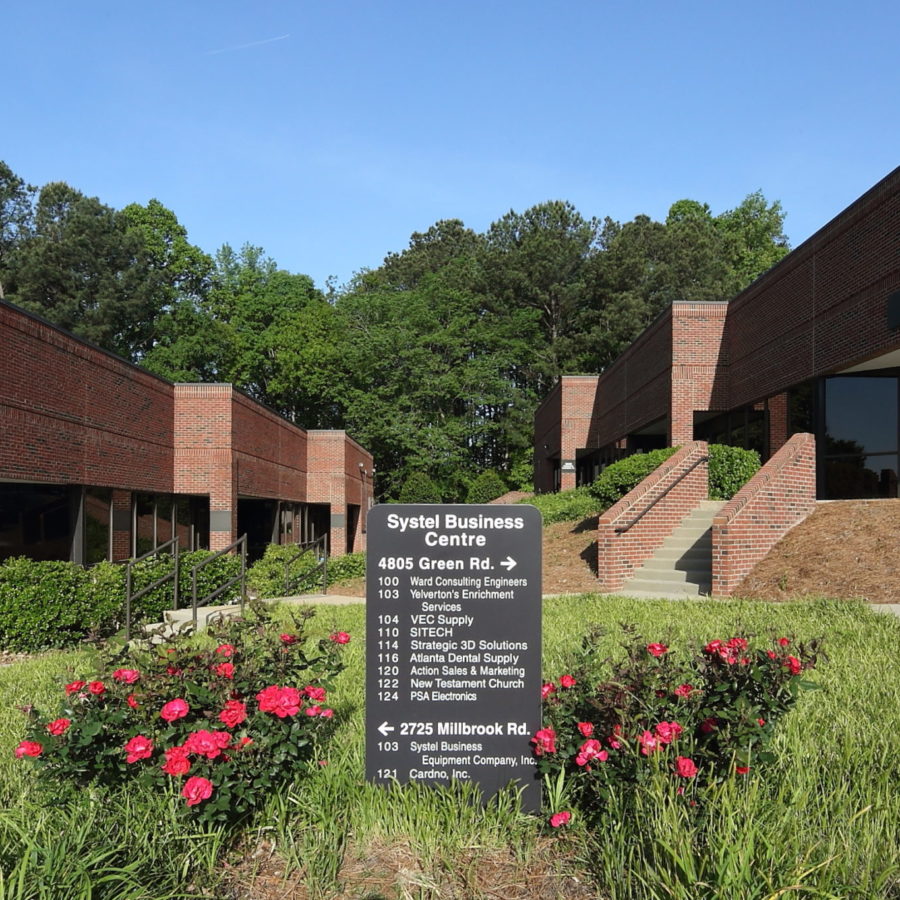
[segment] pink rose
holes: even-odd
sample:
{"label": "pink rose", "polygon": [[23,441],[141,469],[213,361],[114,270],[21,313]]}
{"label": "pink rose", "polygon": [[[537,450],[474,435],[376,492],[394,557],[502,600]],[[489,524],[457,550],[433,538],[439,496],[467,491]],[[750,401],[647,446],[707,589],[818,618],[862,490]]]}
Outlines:
{"label": "pink rose", "polygon": [[280,635],[280,639],[284,645],[291,645],[297,642],[298,638],[294,635],[285,633]]}
{"label": "pink rose", "polygon": [[735,766],[735,772],[738,774],[748,774],[750,771],[750,766]]}
{"label": "pink rose", "polygon": [[559,678],[560,684],[563,688],[569,688],[573,687],[577,683],[575,678],[569,674],[565,674]]}
{"label": "pink rose", "polygon": [[667,645],[660,643],[650,643],[646,648],[649,653],[655,657],[660,657],[666,654],[668,651]]}
{"label": "pink rose", "polygon": [[586,766],[592,761],[597,760],[601,762],[608,760],[608,752],[602,749],[599,741],[591,739],[584,742],[580,748],[575,760],[577,765],[582,766]]}
{"label": "pink rose", "polygon": [[211,732],[201,729],[190,734],[184,743],[184,749],[189,753],[215,760],[224,749],[228,748],[232,741],[232,736],[226,732]]}
{"label": "pink rose", "polygon": [[197,805],[212,795],[213,791],[213,784],[208,779],[198,776],[191,776],[185,783],[181,793],[186,799],[188,807]]}
{"label": "pink rose", "polygon": [[88,684],[88,691],[92,694],[96,696],[100,696],[105,693],[106,689],[102,681],[93,681]]}
{"label": "pink rose", "polygon": [[683,731],[682,727],[676,722],[664,722],[657,723],[655,730],[656,737],[664,744],[668,744],[680,737]]}
{"label": "pink rose", "polygon": [[130,685],[137,681],[140,677],[140,673],[136,670],[132,669],[118,669],[113,672],[112,677],[118,682]]}
{"label": "pink rose", "polygon": [[687,698],[691,696],[695,689],[689,684],[682,684],[674,689],[674,694],[679,697],[683,698]]}
{"label": "pink rose", "polygon": [[659,749],[663,746],[662,742],[651,732],[646,730],[639,736],[638,741],[640,745],[640,751],[642,755],[648,756]]}
{"label": "pink rose", "polygon": [[41,744],[37,742],[25,740],[19,743],[14,752],[15,758],[20,759],[24,756],[37,757],[41,755],[43,748]]}
{"label": "pink rose", "polygon": [[333,709],[329,708],[321,709],[320,716],[321,717],[329,719],[333,717]]}
{"label": "pink rose", "polygon": [[280,718],[297,715],[302,705],[301,695],[295,688],[272,685],[264,689],[256,696],[260,711],[272,713]]}
{"label": "pink rose", "polygon": [[137,735],[129,740],[126,744],[123,749],[127,753],[126,762],[130,764],[150,757],[153,751],[153,745],[152,740],[142,735]]}
{"label": "pink rose", "polygon": [[166,762],[161,768],[164,773],[174,776],[180,776],[186,774],[190,771],[191,765],[188,755],[188,751],[183,746],[176,746],[165,750],[165,756]]}
{"label": "pink rose", "polygon": [[323,687],[308,686],[303,689],[303,694],[310,699],[316,702],[323,702],[326,698],[326,691]]}
{"label": "pink rose", "polygon": [[571,819],[571,813],[568,811],[562,811],[552,815],[549,820],[550,823],[553,828],[558,828],[562,826],[568,825]]}
{"label": "pink rose", "polygon": [[65,686],[65,692],[67,696],[79,691],[84,688],[86,683],[83,681],[75,681],[70,683]]}
{"label": "pink rose", "polygon": [[46,729],[51,735],[60,736],[67,731],[71,724],[71,720],[67,718],[59,718],[46,725]]}
{"label": "pink rose", "polygon": [[777,642],[781,647],[788,647],[791,643],[790,639],[784,637],[780,637]]}
{"label": "pink rose", "polygon": [[219,714],[218,719],[229,728],[234,729],[247,719],[247,712],[245,704],[238,700],[233,699],[227,701],[224,708]]}
{"label": "pink rose", "polygon": [[594,728],[593,724],[588,722],[577,722],[577,728],[581,735],[585,737],[589,737],[593,734]]}
{"label": "pink rose", "polygon": [[305,708],[305,714],[310,717],[314,717],[319,715],[322,709],[317,705],[313,705]]}
{"label": "pink rose", "polygon": [[789,668],[791,675],[798,675],[802,670],[802,663],[793,655],[787,657],[783,664]]}
{"label": "pink rose", "polygon": [[530,742],[534,744],[534,752],[536,756],[541,756],[547,753],[556,753],[556,747],[555,742],[556,738],[556,734],[554,730],[550,728],[538,730]]}
{"label": "pink rose", "polygon": [[234,671],[234,665],[229,662],[223,662],[212,667],[215,674],[221,677],[229,679],[233,679]]}
{"label": "pink rose", "polygon": [[347,632],[340,631],[335,633],[330,636],[330,640],[338,644],[345,644],[349,642],[351,638]]}
{"label": "pink rose", "polygon": [[126,699],[127,704],[133,709],[139,709],[139,704],[134,694],[129,694]]}
{"label": "pink rose", "polygon": [[677,775],[684,778],[691,778],[696,776],[698,770],[695,764],[690,758],[679,756],[675,760],[675,770]]}
{"label": "pink rose", "polygon": [[229,644],[222,644],[217,647],[215,652],[220,655],[227,657],[231,657],[234,652],[234,647]]}
{"label": "pink rose", "polygon": [[552,683],[546,683],[542,685],[541,692],[541,696],[542,700],[550,696],[551,694],[556,692],[556,686]]}
{"label": "pink rose", "polygon": [[178,698],[166,703],[161,709],[159,715],[165,720],[170,723],[187,715],[191,708],[184,699]]}
{"label": "pink rose", "polygon": [[700,732],[707,735],[717,729],[717,721],[715,717],[710,717],[700,722]]}

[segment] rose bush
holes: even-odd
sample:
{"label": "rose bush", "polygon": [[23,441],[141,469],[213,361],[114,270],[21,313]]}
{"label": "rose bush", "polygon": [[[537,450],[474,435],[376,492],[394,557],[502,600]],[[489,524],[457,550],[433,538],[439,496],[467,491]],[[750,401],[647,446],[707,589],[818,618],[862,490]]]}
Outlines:
{"label": "rose bush", "polygon": [[294,615],[290,633],[275,627],[266,611],[255,605],[246,619],[234,619],[209,627],[213,646],[203,650],[196,639],[180,637],[154,648],[123,650],[104,659],[103,672],[68,683],[61,691],[60,713],[53,717],[28,707],[29,727],[14,755],[33,760],[40,778],[109,786],[133,781],[153,791],[166,790],[203,822],[225,821],[240,817],[265,801],[277,783],[299,776],[309,760],[318,760],[333,729],[332,709],[325,705],[335,676],[343,669],[341,648],[351,637],[310,639],[305,630],[311,611]]}
{"label": "rose bush", "polygon": [[614,793],[620,798],[662,772],[679,794],[696,790],[696,784],[742,775],[773,759],[768,747],[778,720],[792,707],[801,688],[815,686],[800,679],[803,671],[814,668],[821,651],[818,639],[797,644],[792,637],[776,636],[762,640],[748,634],[716,639],[683,653],[659,641],[648,642],[626,626],[625,658],[618,662],[602,658],[596,649],[603,632],[596,630],[589,634],[561,677],[542,686],[544,726],[530,739],[538,770],[549,783],[565,784],[567,795],[587,819],[597,817]]}

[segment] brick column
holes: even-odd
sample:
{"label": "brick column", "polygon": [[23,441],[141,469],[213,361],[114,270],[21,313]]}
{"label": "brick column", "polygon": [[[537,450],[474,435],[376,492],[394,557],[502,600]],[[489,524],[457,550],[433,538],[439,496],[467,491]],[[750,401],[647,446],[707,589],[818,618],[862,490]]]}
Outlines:
{"label": "brick column", "polygon": [[112,557],[115,562],[131,558],[132,501],[131,492],[115,489],[112,493]]}

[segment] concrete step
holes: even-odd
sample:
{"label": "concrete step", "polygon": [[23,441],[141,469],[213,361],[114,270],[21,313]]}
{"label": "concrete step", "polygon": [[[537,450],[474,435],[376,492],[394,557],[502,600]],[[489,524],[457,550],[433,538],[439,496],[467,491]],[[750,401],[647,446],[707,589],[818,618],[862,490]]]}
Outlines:
{"label": "concrete step", "polygon": [[648,561],[635,573],[635,577],[643,577],[657,579],[679,581],[691,581],[698,582],[710,580],[710,566],[708,562],[705,566],[701,563],[689,566],[681,565],[677,563],[673,566],[667,561],[654,559]]}
{"label": "concrete step", "polygon": [[623,590],[624,593],[639,592],[645,593],[649,596],[664,596],[669,595],[700,596],[709,594],[711,585],[708,579],[704,583],[682,582],[643,577],[639,575],[626,584]]}

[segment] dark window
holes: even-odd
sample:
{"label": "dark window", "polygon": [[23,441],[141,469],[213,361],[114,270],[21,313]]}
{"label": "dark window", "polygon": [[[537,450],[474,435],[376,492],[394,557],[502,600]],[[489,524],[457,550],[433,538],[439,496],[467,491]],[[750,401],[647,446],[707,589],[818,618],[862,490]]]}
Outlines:
{"label": "dark window", "polygon": [[94,488],[90,487],[85,489],[84,500],[84,564],[90,566],[110,558],[111,548],[111,490],[103,488]]}
{"label": "dark window", "polygon": [[20,555],[40,560],[67,560],[71,558],[73,531],[72,491],[67,486],[28,484],[0,483],[0,560]]}

